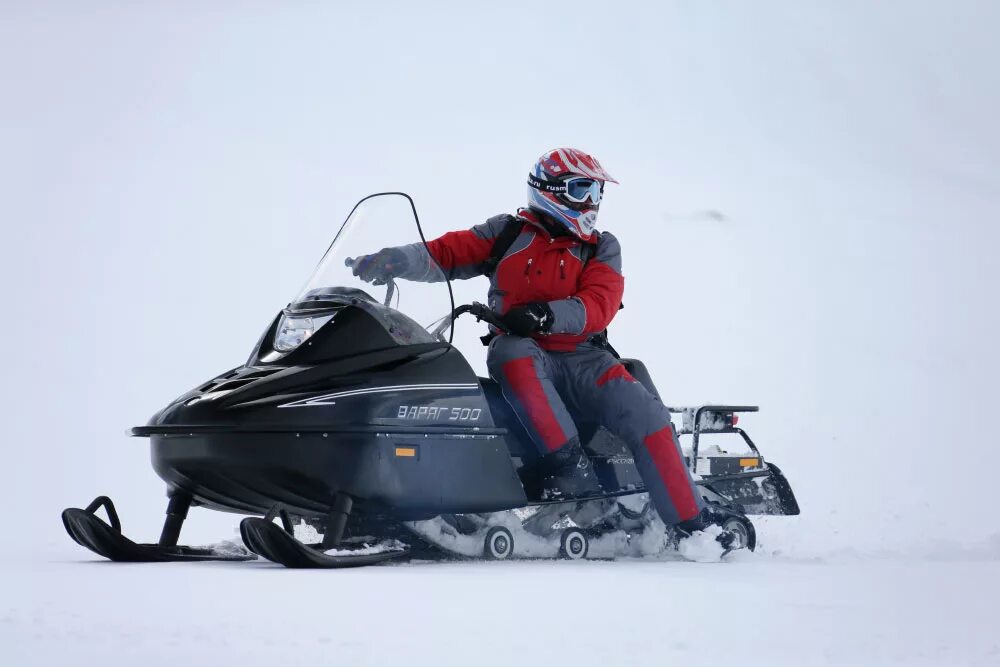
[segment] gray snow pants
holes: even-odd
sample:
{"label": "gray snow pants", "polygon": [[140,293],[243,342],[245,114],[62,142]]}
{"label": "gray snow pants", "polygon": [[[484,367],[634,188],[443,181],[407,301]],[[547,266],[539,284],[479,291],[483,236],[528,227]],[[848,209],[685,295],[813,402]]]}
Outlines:
{"label": "gray snow pants", "polygon": [[542,455],[558,450],[578,436],[572,414],[585,415],[622,439],[630,448],[654,506],[665,523],[671,525],[694,517],[705,506],[687,467],[667,408],[628,373],[624,366],[605,349],[584,342],[573,352],[555,352],[542,349],[533,339],[501,334],[491,341],[487,362],[491,374],[500,384],[504,396],[529,434]]}

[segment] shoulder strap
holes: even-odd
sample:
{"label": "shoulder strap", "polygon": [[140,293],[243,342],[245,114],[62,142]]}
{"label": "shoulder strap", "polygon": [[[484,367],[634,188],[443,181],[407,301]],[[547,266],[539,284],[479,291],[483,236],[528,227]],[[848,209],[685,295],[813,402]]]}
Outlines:
{"label": "shoulder strap", "polygon": [[589,243],[583,242],[579,244],[580,248],[580,256],[581,264],[585,266],[596,254],[597,246],[600,241],[599,232],[595,230],[593,233],[597,238],[595,243]]}
{"label": "shoulder strap", "polygon": [[[492,276],[501,260],[523,230],[525,222],[522,218],[511,215],[507,215],[501,232],[496,236],[490,253],[486,260],[480,265],[481,273],[487,276]],[[579,243],[581,264],[585,265],[596,255],[597,243]],[[599,234],[596,230],[593,234]]]}
{"label": "shoulder strap", "polygon": [[504,227],[500,233],[496,236],[488,258],[480,265],[481,273],[487,276],[492,276],[501,260],[520,234],[525,224],[523,219],[508,214],[504,222]]}

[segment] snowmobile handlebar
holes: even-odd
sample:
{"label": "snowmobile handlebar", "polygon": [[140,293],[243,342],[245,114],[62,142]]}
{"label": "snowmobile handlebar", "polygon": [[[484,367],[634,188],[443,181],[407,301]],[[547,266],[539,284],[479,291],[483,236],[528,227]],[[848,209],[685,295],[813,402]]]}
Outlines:
{"label": "snowmobile handlebar", "polygon": [[444,333],[448,328],[453,326],[456,319],[464,314],[471,314],[475,316],[478,321],[484,321],[495,328],[505,333],[510,333],[508,328],[503,322],[499,315],[487,306],[477,302],[472,303],[459,306],[453,310],[449,317],[443,318],[434,330],[430,333],[439,340],[444,340]]}
{"label": "snowmobile handlebar", "polygon": [[501,331],[505,333],[510,333],[509,329],[498,314],[489,307],[477,302],[460,306],[455,309],[452,314],[451,321],[453,322],[460,316],[467,313],[474,315],[477,321],[483,321]]}
{"label": "snowmobile handlebar", "polygon": [[385,298],[383,302],[383,305],[389,308],[397,286],[395,282],[391,277],[387,279],[386,284],[387,289]]}
{"label": "snowmobile handlebar", "polygon": [[[383,280],[375,279],[371,284],[378,286],[385,285],[387,289],[385,297],[383,301],[384,306],[389,307],[397,287],[393,276],[389,275]],[[353,269],[358,258],[347,258],[344,262],[345,266]]]}

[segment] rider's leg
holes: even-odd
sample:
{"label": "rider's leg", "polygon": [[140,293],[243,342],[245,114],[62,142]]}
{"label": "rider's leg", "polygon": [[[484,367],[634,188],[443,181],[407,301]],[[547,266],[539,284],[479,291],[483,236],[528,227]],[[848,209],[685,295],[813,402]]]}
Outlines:
{"label": "rider's leg", "polygon": [[588,459],[583,454],[575,424],[555,387],[559,368],[552,363],[550,354],[543,350],[531,339],[508,335],[495,337],[490,346],[487,361],[491,376],[499,382],[503,394],[534,443],[539,455],[538,460],[528,465],[522,476],[528,486],[542,485],[570,495],[583,495],[600,491]]}
{"label": "rider's leg", "polygon": [[682,451],[671,421],[669,410],[626,371],[625,367],[606,350],[585,344],[575,352],[552,355],[554,362],[560,366],[565,376],[560,388],[573,410],[595,417],[600,424],[619,437],[630,447],[653,504],[666,525],[674,525],[697,517],[705,505],[684,462]]}

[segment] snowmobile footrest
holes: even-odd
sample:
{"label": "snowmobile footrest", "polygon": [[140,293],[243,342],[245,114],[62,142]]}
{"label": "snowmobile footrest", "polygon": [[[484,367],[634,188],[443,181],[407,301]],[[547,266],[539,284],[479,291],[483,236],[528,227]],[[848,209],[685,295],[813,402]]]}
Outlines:
{"label": "snowmobile footrest", "polygon": [[358,550],[355,554],[346,549],[334,554],[329,554],[301,542],[280,526],[264,518],[247,518],[240,523],[240,531],[245,545],[252,551],[267,559],[290,568],[343,568],[370,565],[407,555],[410,550],[403,548],[376,551]]}
{"label": "snowmobile footrest", "polygon": [[[63,524],[71,538],[82,546],[112,561],[125,562],[166,562],[189,561],[243,561],[256,559],[255,555],[243,549],[237,548],[223,551],[205,547],[169,546],[154,544],[136,543],[122,535],[120,523],[112,501],[104,495],[95,499],[86,509],[68,508],[62,514]],[[102,507],[106,509],[110,524],[97,517],[95,512]]]}

